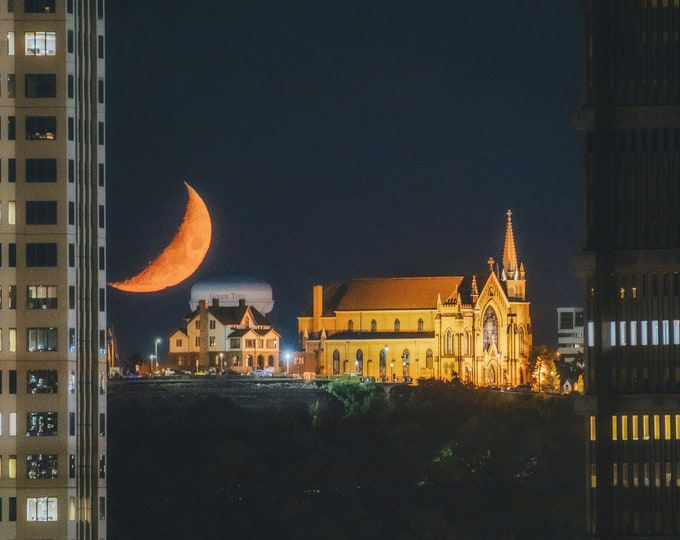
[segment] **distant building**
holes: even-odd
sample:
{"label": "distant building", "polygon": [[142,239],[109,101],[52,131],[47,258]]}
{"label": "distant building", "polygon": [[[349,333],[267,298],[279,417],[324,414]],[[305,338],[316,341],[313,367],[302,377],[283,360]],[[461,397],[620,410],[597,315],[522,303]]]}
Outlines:
{"label": "distant building", "polygon": [[331,377],[347,374],[384,380],[402,380],[406,378],[458,378],[476,385],[516,385],[528,382],[525,364],[532,345],[531,332],[530,304],[525,297],[526,280],[523,265],[518,264],[509,210],[502,267],[489,258],[487,270],[478,275],[426,277],[371,278],[353,279],[346,283],[314,286],[312,307],[297,319],[301,352],[293,354],[297,364],[303,364],[309,371],[310,359],[314,359],[318,375]]}
{"label": "distant building", "polygon": [[570,363],[573,362],[583,363],[584,328],[582,307],[559,307],[557,310],[558,334],[558,353],[562,361]]}
{"label": "distant building", "polygon": [[203,299],[198,302],[198,308],[190,313],[185,319],[185,325],[169,336],[169,362],[167,367],[180,370],[201,371],[211,369],[222,371],[230,370],[242,373],[248,373],[256,369],[265,369],[275,372],[280,371],[280,334],[273,328],[269,319],[254,307],[246,305],[243,299],[237,306],[220,306],[219,300],[215,299],[209,306]]}
{"label": "distant building", "polygon": [[243,301],[265,315],[272,311],[274,303],[271,285],[265,282],[251,277],[237,275],[228,275],[220,278],[198,282],[192,286],[189,305],[192,311],[196,309],[200,300],[204,300],[210,306],[216,299],[220,306],[237,306]]}

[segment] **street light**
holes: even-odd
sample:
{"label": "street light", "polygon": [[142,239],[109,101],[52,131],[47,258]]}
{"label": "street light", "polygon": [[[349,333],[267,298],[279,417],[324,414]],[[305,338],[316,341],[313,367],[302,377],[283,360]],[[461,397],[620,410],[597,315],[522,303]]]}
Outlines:
{"label": "street light", "polygon": [[[160,338],[156,338],[154,343],[155,351],[154,358],[156,363],[156,367],[158,370],[158,345],[161,341],[161,339]],[[153,369],[153,364],[152,366],[152,371]]]}

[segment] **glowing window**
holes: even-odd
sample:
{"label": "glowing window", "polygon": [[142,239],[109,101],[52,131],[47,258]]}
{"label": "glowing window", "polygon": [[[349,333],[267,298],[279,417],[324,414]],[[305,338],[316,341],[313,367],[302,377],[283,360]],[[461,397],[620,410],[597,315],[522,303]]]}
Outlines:
{"label": "glowing window", "polygon": [[663,320],[662,323],[662,344],[665,345],[669,345],[670,343],[670,324],[668,320]]}
{"label": "glowing window", "polygon": [[597,486],[596,463],[591,463],[590,468],[590,472],[591,488],[596,488]]}
{"label": "glowing window", "polygon": [[17,432],[16,414],[15,412],[11,412],[10,414],[9,412],[9,435],[12,436],[16,436]]}
{"label": "glowing window", "polygon": [[626,415],[622,415],[621,418],[621,439],[624,440],[628,440],[628,416]]}
{"label": "glowing window", "polygon": [[15,455],[9,455],[8,466],[8,476],[11,480],[16,478],[17,466],[17,456]]}
{"label": "glowing window", "polygon": [[612,440],[616,440],[618,439],[617,426],[617,417],[612,415],[611,419],[612,439]]}
{"label": "glowing window", "polygon": [[58,425],[56,412],[27,412],[27,427],[26,436],[56,436]]}
{"label": "glowing window", "polygon": [[651,326],[651,331],[652,345],[659,345],[659,321],[655,320],[653,320]]}
{"label": "glowing window", "polygon": [[57,478],[58,467],[57,464],[57,455],[51,454],[28,454],[26,457],[26,477],[30,479],[46,479]]}
{"label": "glowing window", "polygon": [[650,437],[649,432],[649,416],[644,414],[642,418],[643,422],[643,439],[648,441]]}
{"label": "glowing window", "polygon": [[671,415],[664,415],[664,436],[665,440],[671,440],[672,435],[671,430]]}
{"label": "glowing window", "polygon": [[655,415],[653,416],[654,438],[655,440],[659,440],[661,436],[660,429],[660,415]]}
{"label": "glowing window", "polygon": [[644,320],[642,321],[641,322],[641,345],[643,346],[647,346],[648,344],[648,321]]}
{"label": "glowing window", "polygon": [[8,213],[7,222],[12,225],[15,224],[16,220],[16,202],[14,201],[8,201]]}
{"label": "glowing window", "polygon": [[26,511],[27,521],[57,521],[58,517],[57,510],[57,498],[51,497],[29,497],[27,501]]}
{"label": "glowing window", "polygon": [[594,416],[590,416],[590,440],[595,442],[596,438],[596,417]]}
{"label": "glowing window", "polygon": [[616,322],[612,320],[609,324],[609,345],[613,347],[614,346],[616,346]]}
{"label": "glowing window", "polygon": [[587,338],[588,347],[594,347],[595,343],[594,342],[594,322],[592,321],[588,321],[587,328]]}
{"label": "glowing window", "polygon": [[53,327],[47,328],[27,328],[27,351],[31,352],[44,351],[57,351],[58,347],[58,329]]}
{"label": "glowing window", "polygon": [[27,309],[57,309],[57,286],[51,285],[29,285],[27,288]]}
{"label": "glowing window", "polygon": [[11,55],[15,55],[15,35],[13,31],[11,31],[7,33],[7,54],[11,56]]}
{"label": "glowing window", "polygon": [[636,346],[637,344],[637,321],[631,321],[630,324],[630,345],[632,346]]}
{"label": "glowing window", "polygon": [[25,32],[25,54],[28,56],[52,56],[56,54],[56,32]]}
{"label": "glowing window", "polygon": [[36,394],[52,394],[57,393],[58,387],[58,374],[57,370],[27,370],[27,393]]}
{"label": "glowing window", "polygon": [[673,320],[673,344],[676,345],[680,345],[680,320],[675,319],[677,320]]}
{"label": "glowing window", "polygon": [[626,322],[624,321],[620,321],[619,324],[619,345],[621,346],[625,346],[627,345],[626,334]]}

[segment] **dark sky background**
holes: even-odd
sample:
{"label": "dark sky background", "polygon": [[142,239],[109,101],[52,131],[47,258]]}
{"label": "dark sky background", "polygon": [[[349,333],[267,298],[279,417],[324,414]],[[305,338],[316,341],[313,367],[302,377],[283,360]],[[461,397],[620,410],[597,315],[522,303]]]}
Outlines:
{"label": "dark sky background", "polygon": [[203,278],[234,272],[265,280],[273,287],[275,306],[270,316],[283,336],[283,347],[295,347],[297,316],[310,304],[312,286],[364,276],[456,275],[474,272],[484,277],[488,256],[501,261],[507,208],[511,208],[519,259],[525,264],[534,325],[534,343],[556,344],[556,306],[581,305],[580,283],[570,269],[570,255],[581,248],[582,192],[580,137],[572,130],[571,115],[580,98],[580,19],[576,0],[489,0],[485,2],[313,1],[148,0],[107,2],[107,139],[108,279],[115,282],[136,274],[170,242],[183,218],[187,180],[205,200],[213,219],[213,241],[200,271],[177,287],[149,295],[108,290],[108,318],[115,329],[122,356],[152,353],[155,337],[162,337],[161,358],[167,353],[167,338],[187,314],[191,286]]}

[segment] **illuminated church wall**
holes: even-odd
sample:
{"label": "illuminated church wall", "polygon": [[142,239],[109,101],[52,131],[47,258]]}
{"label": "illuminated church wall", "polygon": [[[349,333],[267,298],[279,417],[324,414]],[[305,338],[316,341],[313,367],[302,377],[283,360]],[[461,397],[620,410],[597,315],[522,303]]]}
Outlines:
{"label": "illuminated church wall", "polygon": [[525,279],[523,266],[517,264],[509,212],[503,265],[499,267],[490,258],[486,272],[471,276],[457,276],[357,279],[341,284],[314,287],[312,307],[298,319],[298,333],[302,350],[316,357],[318,374],[322,376],[338,376],[350,373],[379,380],[411,379],[434,377],[448,379],[456,377],[476,385],[515,385],[528,382],[523,366],[531,349],[530,303],[524,297]]}

